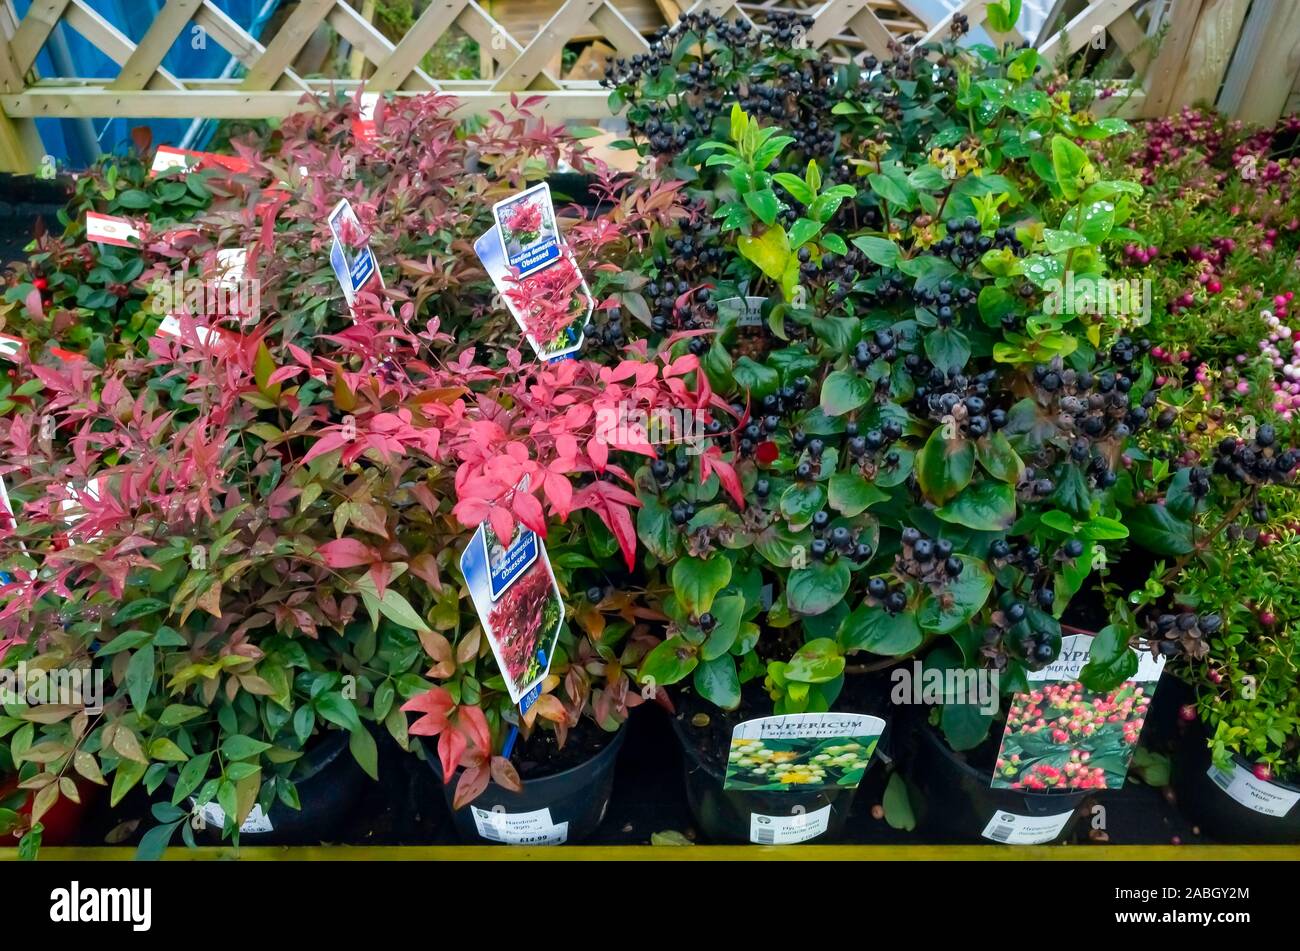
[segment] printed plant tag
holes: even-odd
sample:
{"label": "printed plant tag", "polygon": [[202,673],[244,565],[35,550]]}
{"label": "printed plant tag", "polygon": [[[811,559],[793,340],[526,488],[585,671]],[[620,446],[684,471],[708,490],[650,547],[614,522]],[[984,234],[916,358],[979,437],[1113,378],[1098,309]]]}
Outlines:
{"label": "printed plant tag", "polygon": [[1261,780],[1250,771],[1234,762],[1232,770],[1224,770],[1212,764],[1207,774],[1231,799],[1260,814],[1280,818],[1287,816],[1300,799],[1300,791],[1294,790]]}
{"label": "printed plant tag", "polygon": [[538,535],[516,521],[514,537],[506,544],[498,537],[488,521],[479,526],[459,561],[478,615],[513,702],[526,710],[540,693],[541,684],[549,670],[565,610],[544,545]]}
{"label": "printed plant tag", "polygon": [[523,813],[511,813],[486,810],[471,805],[472,813],[479,836],[487,840],[513,845],[556,845],[566,843],[568,836],[568,822],[553,823],[549,808]]}
{"label": "printed plant tag", "polygon": [[151,176],[165,173],[174,169],[188,170],[209,167],[219,167],[231,172],[243,173],[252,171],[253,167],[251,163],[235,156],[181,149],[163,145],[157,149],[150,170]]}
{"label": "printed plant tag", "polygon": [[[273,826],[268,815],[266,815],[259,804],[255,804],[250,812],[241,825],[239,830],[241,834],[251,834],[264,833],[273,831]],[[219,830],[224,828],[226,815],[222,807],[215,802],[210,802],[199,808],[198,813],[202,818],[204,823]]]}
{"label": "printed plant tag", "polygon": [[133,222],[125,218],[87,211],[86,218],[87,239],[98,243],[121,247],[137,247],[141,236],[141,231]]}
{"label": "printed plant tag", "polygon": [[0,358],[15,362],[23,352],[25,348],[25,342],[19,338],[8,335],[0,334]]}
{"label": "printed plant tag", "polygon": [[373,140],[377,133],[376,121],[375,116],[378,103],[381,97],[379,93],[362,93],[358,99],[359,113],[358,117],[352,120],[352,129],[354,137],[358,140],[368,142]]}
{"label": "printed plant tag", "polygon": [[523,277],[540,270],[560,259],[562,253],[561,242],[549,188],[545,182],[494,204],[492,210],[507,267]]}
{"label": "printed plant tag", "polygon": [[822,834],[828,829],[831,812],[830,804],[811,812],[776,816],[750,813],[750,841],[755,844],[771,845],[798,844],[812,839]]}
{"label": "printed plant tag", "polygon": [[1040,671],[1029,673],[1030,691],[1014,694],[990,786],[1041,792],[1057,790],[1115,789],[1122,788],[1164,661],[1141,651],[1136,677],[1105,693],[1091,692],[1078,681],[1079,672],[1088,659],[1093,637],[1087,634],[1065,635],[1057,661]]}
{"label": "printed plant tag", "polygon": [[718,302],[719,316],[733,318],[737,327],[757,327],[763,325],[762,310],[768,298],[752,296],[728,298]]}
{"label": "printed plant tag", "polygon": [[[522,279],[514,279],[503,255],[496,228],[477,238],[473,247],[507,309],[520,328],[539,359],[556,360],[582,349],[584,329],[594,309],[594,299],[588,285],[566,247],[563,255],[554,267]],[[560,329],[547,341],[538,340],[530,330],[538,313],[527,315],[524,310],[525,302],[535,298],[540,302],[553,301],[560,307],[567,303],[568,324]],[[544,303],[540,303],[533,308],[538,312],[544,309]]]}
{"label": "printed plant tag", "polygon": [[[10,531],[16,529],[16,517],[7,490],[4,480],[0,476],[0,530]],[[7,572],[0,569],[0,585],[9,585],[14,578]],[[3,654],[3,647],[0,647],[0,654]]]}
{"label": "printed plant tag", "polygon": [[877,716],[846,713],[810,713],[767,717],[741,722],[733,730],[724,785],[727,790],[782,791],[859,786],[885,726],[885,721]]}
{"label": "printed plant tag", "polygon": [[367,291],[378,294],[384,286],[368,241],[364,237],[365,233],[348,200],[343,198],[331,212],[328,221],[334,240],[331,251],[330,262],[343,290],[345,299],[351,307],[360,292]]}
{"label": "printed plant tag", "polygon": [[1000,844],[1016,844],[1031,845],[1051,842],[1059,835],[1073,814],[1073,810],[1050,816],[1024,816],[998,810],[993,815],[981,834],[985,838]]}

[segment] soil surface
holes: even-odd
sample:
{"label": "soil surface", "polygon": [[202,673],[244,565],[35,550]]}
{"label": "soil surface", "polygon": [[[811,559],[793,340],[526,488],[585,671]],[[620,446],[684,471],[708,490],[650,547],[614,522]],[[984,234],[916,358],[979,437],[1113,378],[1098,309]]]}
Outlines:
{"label": "soil surface", "polygon": [[559,747],[555,733],[550,730],[537,729],[526,742],[520,735],[512,752],[511,760],[523,780],[539,779],[560,773],[586,762],[594,757],[612,741],[615,735],[602,729],[587,717],[583,717],[576,726],[569,730],[563,747]]}

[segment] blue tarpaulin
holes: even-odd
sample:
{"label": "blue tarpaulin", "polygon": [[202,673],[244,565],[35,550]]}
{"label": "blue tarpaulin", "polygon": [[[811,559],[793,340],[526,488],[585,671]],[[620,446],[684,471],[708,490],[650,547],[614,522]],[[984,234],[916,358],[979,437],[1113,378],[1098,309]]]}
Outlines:
{"label": "blue tarpaulin", "polygon": [[[152,130],[154,143],[202,148],[215,130],[215,122],[183,119],[94,118],[90,119],[37,119],[37,126],[47,153],[63,164],[81,168],[93,161],[100,152],[110,152],[129,146],[131,129],[144,124]],[[60,22],[34,64],[41,78],[69,77],[108,80],[118,75],[118,65],[72,28]],[[164,59],[162,67],[180,78],[214,78],[230,74],[236,65],[227,51],[191,23],[180,35]],[[134,43],[141,40],[163,5],[165,0],[88,0],[87,4]],[[215,5],[256,38],[278,4],[278,0],[214,0]],[[20,17],[26,14],[32,0],[16,0],[15,7]]]}

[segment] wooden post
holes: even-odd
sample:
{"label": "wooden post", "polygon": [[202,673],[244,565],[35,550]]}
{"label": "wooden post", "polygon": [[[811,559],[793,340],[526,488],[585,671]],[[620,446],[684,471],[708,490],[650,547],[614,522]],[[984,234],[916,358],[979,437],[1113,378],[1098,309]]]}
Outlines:
{"label": "wooden post", "polygon": [[1235,118],[1254,123],[1271,123],[1278,119],[1286,105],[1300,67],[1300,4],[1294,0],[1255,0],[1244,25],[1218,100],[1218,107]]}
{"label": "wooden post", "polygon": [[[34,120],[30,118],[13,118],[0,111],[0,170],[13,173],[34,173],[39,170],[46,154]],[[26,68],[20,68],[10,42],[18,27],[11,18],[12,10],[6,3],[0,10],[0,88],[6,93],[19,93],[24,89]]]}

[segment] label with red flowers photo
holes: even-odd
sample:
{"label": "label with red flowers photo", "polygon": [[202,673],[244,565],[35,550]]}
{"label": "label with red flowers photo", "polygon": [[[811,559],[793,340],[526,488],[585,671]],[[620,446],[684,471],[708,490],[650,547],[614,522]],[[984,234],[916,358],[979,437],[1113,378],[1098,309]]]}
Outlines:
{"label": "label with red flowers photo", "polygon": [[1031,690],[1013,695],[991,782],[993,788],[1021,789],[1036,792],[1122,788],[1165,659],[1141,651],[1136,676],[1112,690],[1100,694],[1084,687],[1077,677],[1088,660],[1093,636],[1081,633],[1064,636],[1058,660],[1042,670],[1028,674]]}
{"label": "label with red flowers photo", "polygon": [[549,185],[542,183],[493,205],[493,215],[507,266],[523,277],[542,269],[561,258],[562,250]]}
{"label": "label with red flowers photo", "polygon": [[565,610],[543,542],[535,533],[516,522],[514,535],[507,545],[498,536],[487,521],[479,526],[459,562],[477,612],[511,698],[525,712],[535,699],[550,668]]}
{"label": "label with red flowers photo", "polygon": [[1300,800],[1300,791],[1262,780],[1239,764],[1233,762],[1231,770],[1225,770],[1212,764],[1206,775],[1231,798],[1240,804],[1262,815],[1278,818],[1286,817]]}
{"label": "label with red flowers photo", "polygon": [[367,290],[377,294],[383,285],[374,256],[359,220],[347,199],[342,199],[327,217],[334,240],[329,261],[343,290],[345,299],[349,305],[353,304],[358,294]]}
{"label": "label with red flowers photo", "polygon": [[594,309],[594,299],[589,287],[566,245],[561,256],[552,266],[523,277],[516,276],[506,261],[495,227],[478,238],[474,245],[475,251],[505,306],[521,329],[539,359],[551,361],[564,358],[581,349],[584,339],[584,329]]}
{"label": "label with red flowers photo", "polygon": [[723,789],[758,791],[814,790],[819,788],[855,787],[860,784],[884,729],[885,721],[879,717],[863,714],[829,712],[772,716],[745,721],[734,726]]}

